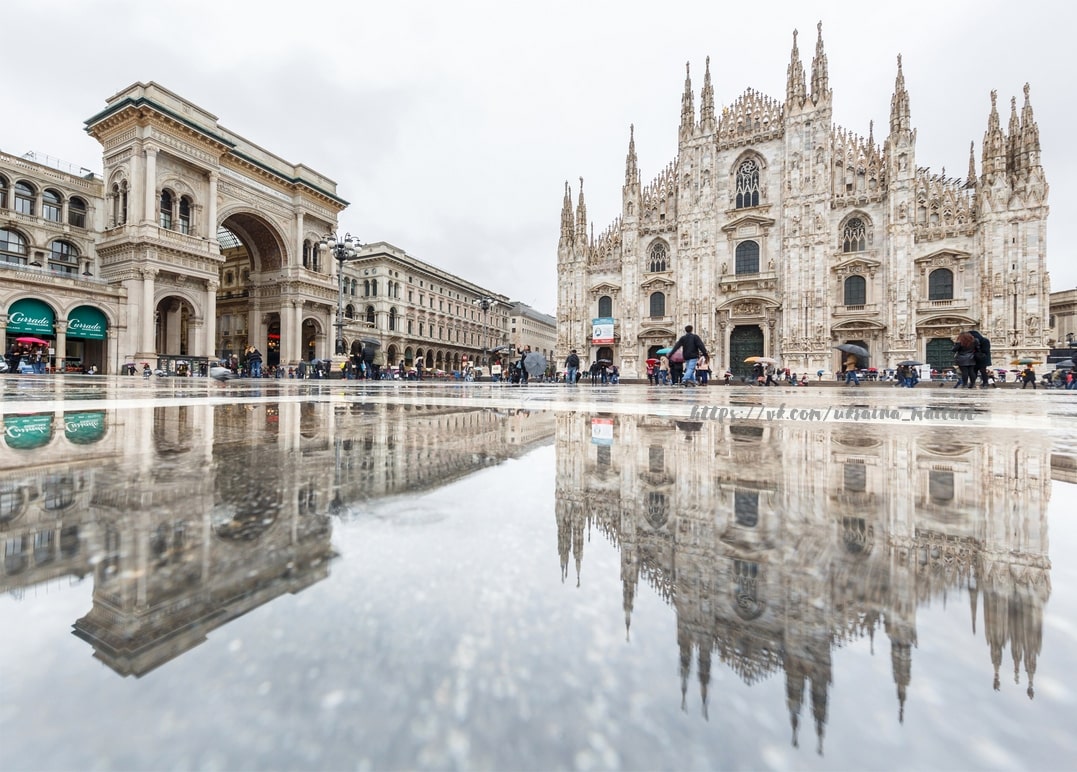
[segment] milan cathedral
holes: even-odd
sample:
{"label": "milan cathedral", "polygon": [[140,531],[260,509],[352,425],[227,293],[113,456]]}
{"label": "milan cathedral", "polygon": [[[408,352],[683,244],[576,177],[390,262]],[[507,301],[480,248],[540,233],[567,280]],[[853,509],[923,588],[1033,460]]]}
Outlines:
{"label": "milan cathedral", "polygon": [[558,251],[558,355],[574,348],[593,359],[610,358],[626,376],[642,376],[646,359],[675,340],[685,324],[693,324],[710,348],[714,365],[743,373],[747,356],[773,356],[793,370],[813,373],[841,367],[835,345],[854,342],[870,350],[872,367],[886,368],[906,359],[949,367],[953,335],[974,327],[992,340],[996,357],[1045,357],[1049,288],[1046,243],[1049,190],[1040,161],[1039,133],[1026,83],[1022,107],[1011,97],[1008,127],[1004,130],[993,90],[977,169],[975,141],[970,146],[967,177],[957,178],[918,166],[910,99],[898,55],[888,134],[877,142],[872,125],[865,138],[832,123],[833,96],[820,24],[808,80],[794,33],[784,103],[749,88],[728,106],[716,108],[708,58],[697,115],[690,73],[684,82],[677,156],[649,184],[642,184],[630,128],[621,214],[597,237],[588,225],[582,178],[574,207],[570,185],[565,186]]}

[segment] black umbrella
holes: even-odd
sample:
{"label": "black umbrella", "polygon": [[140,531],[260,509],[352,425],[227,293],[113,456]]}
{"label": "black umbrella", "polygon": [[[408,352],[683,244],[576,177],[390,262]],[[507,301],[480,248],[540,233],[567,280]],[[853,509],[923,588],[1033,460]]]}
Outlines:
{"label": "black umbrella", "polygon": [[1058,369],[1074,369],[1075,365],[1073,359],[1067,359],[1062,361],[1054,363],[1057,370]]}
{"label": "black umbrella", "polygon": [[379,347],[382,345],[380,341],[376,339],[370,338],[360,338],[361,342],[365,345],[375,347]]}
{"label": "black umbrella", "polygon": [[905,360],[898,363],[897,362],[897,366],[920,366],[924,364],[924,363],[918,361],[912,360]]}
{"label": "black umbrella", "polygon": [[853,354],[859,357],[868,358],[869,356],[869,351],[861,345],[845,343],[835,346],[834,348],[843,352]]}
{"label": "black umbrella", "polygon": [[596,362],[601,365],[610,365],[612,364],[612,360],[608,359],[600,359],[596,360]]}
{"label": "black umbrella", "polygon": [[529,375],[538,376],[543,374],[546,369],[546,359],[540,352],[530,352],[524,357],[523,364],[524,368]]}

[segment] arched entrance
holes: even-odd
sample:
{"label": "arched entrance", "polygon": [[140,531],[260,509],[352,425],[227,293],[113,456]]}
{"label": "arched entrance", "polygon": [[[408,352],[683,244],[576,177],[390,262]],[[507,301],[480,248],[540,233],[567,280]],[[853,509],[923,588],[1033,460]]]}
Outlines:
{"label": "arched entrance", "polygon": [[954,367],[953,360],[953,351],[954,341],[947,337],[945,338],[933,338],[929,340],[926,345],[926,351],[925,362],[930,365],[933,369],[940,371],[945,369]]}
{"label": "arched entrance", "polygon": [[758,325],[736,325],[730,333],[730,357],[729,368],[732,373],[743,376],[750,375],[752,370],[752,364],[744,361],[750,356],[764,356],[764,332]]}

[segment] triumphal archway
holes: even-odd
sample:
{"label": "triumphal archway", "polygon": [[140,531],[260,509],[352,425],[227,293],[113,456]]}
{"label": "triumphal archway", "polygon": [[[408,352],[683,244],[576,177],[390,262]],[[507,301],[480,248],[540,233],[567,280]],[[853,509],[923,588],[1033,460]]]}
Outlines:
{"label": "triumphal archway", "polygon": [[337,231],[337,217],[348,203],[337,196],[335,182],[305,166],[290,163],[219,125],[216,117],[156,83],[137,83],[108,99],[106,109],[86,122],[88,133],[103,145],[105,193],[105,224],[97,249],[102,277],[127,289],[127,320],[119,343],[121,356],[132,363],[170,358],[206,361],[241,353],[249,343],[258,347],[268,364],[293,364],[303,359],[331,357],[337,293],[334,262],[317,246],[323,235]]}

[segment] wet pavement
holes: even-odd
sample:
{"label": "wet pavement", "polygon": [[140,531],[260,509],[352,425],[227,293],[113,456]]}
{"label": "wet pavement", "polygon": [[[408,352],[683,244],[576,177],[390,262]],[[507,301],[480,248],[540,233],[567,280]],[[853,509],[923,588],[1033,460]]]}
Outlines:
{"label": "wet pavement", "polygon": [[1077,392],[930,389],[584,386],[394,383],[7,376],[0,378],[0,532],[6,549],[0,580],[0,737],[9,769],[1038,769],[1071,767],[1075,756],[1077,621]]}

